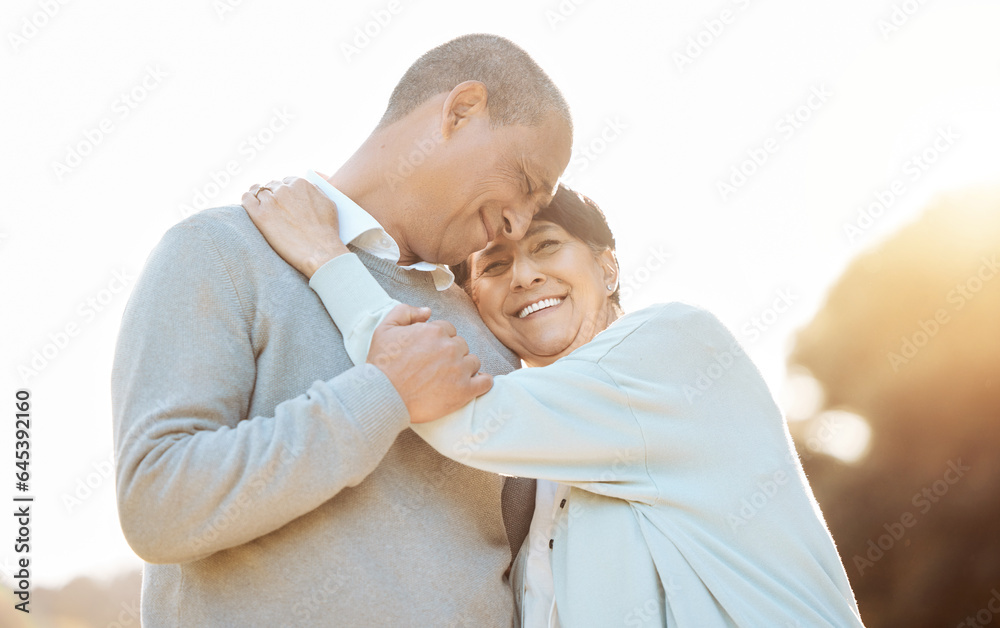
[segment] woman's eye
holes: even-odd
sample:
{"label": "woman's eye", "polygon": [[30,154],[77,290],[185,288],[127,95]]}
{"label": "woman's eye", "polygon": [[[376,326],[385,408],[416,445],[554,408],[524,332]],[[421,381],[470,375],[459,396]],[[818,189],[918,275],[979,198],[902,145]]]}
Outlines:
{"label": "woman's eye", "polygon": [[497,261],[489,264],[483,269],[481,274],[486,275],[490,275],[495,274],[502,271],[506,264],[506,262],[501,261]]}
{"label": "woman's eye", "polygon": [[538,252],[559,244],[559,241],[553,240],[545,240],[538,243],[535,248],[535,251]]}

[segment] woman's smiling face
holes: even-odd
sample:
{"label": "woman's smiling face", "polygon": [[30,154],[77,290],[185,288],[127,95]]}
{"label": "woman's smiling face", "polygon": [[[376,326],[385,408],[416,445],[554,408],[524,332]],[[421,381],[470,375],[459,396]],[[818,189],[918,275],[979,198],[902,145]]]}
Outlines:
{"label": "woman's smiling face", "polygon": [[610,249],[597,254],[584,242],[571,235],[559,225],[545,220],[534,220],[524,238],[516,242],[500,236],[488,248],[474,254],[470,260],[470,292],[482,318],[495,336],[531,366],[545,366],[589,341],[614,320],[614,309],[609,300],[617,281],[617,265]]}

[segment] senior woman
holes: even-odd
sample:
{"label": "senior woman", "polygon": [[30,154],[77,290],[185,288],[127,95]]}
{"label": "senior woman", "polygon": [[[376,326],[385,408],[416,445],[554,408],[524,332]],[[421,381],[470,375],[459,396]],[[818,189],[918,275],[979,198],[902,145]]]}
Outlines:
{"label": "senior woman", "polygon": [[[494,378],[492,389],[463,408],[438,420],[412,425],[413,430],[444,455],[481,470],[540,479],[531,529],[511,572],[521,626],[862,626],[841,560],[794,451],[786,424],[761,376],[729,331],[707,311],[676,303],[660,304],[623,316],[619,307],[614,239],[598,206],[561,185],[552,203],[537,214],[521,241],[499,237],[454,270],[492,333],[530,367]],[[352,253],[327,261],[309,281],[344,335],[349,355],[362,364],[379,323],[397,305]],[[284,208],[307,202],[286,186],[268,184]],[[247,211],[271,245],[266,206],[250,204]],[[292,251],[286,243],[279,250],[289,264],[303,270],[309,251]]]}

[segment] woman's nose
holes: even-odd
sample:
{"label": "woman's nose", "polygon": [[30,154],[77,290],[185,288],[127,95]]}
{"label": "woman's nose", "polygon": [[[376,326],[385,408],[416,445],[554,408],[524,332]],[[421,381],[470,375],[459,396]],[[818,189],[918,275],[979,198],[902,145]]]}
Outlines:
{"label": "woman's nose", "polygon": [[526,258],[513,261],[511,289],[524,289],[532,287],[545,281],[545,276],[536,265]]}

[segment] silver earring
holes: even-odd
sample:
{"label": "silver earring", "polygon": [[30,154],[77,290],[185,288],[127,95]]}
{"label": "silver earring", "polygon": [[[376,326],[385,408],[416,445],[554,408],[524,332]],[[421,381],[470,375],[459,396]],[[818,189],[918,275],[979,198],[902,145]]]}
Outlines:
{"label": "silver earring", "polygon": [[608,291],[612,291],[614,290],[614,286],[609,284],[608,286],[607,284],[607,289]]}

